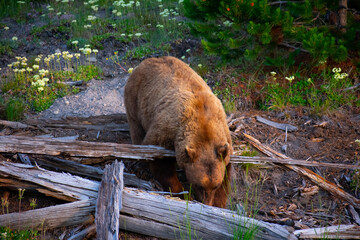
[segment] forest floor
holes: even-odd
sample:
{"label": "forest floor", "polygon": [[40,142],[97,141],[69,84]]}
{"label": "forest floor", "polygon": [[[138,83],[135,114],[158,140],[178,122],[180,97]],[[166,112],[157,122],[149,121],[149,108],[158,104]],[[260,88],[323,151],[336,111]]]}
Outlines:
{"label": "forest floor", "polygon": [[[233,133],[233,144],[237,154],[261,155],[252,148],[245,140],[240,133],[242,132],[249,134],[264,144],[294,159],[360,165],[360,144],[355,141],[360,138],[360,115],[359,111],[337,110],[322,116],[313,116],[305,112],[302,108],[285,110],[281,112],[264,111],[248,108],[235,111],[233,118],[240,118],[239,129],[239,134]],[[348,209],[348,203],[317,187],[312,183],[294,172],[278,167],[264,165],[260,166],[252,165],[236,165],[230,205],[238,203],[244,207],[248,215],[259,219],[289,226],[297,229],[324,226],[355,223]],[[115,51],[125,52],[132,46],[119,42],[114,39],[106,39],[103,43],[104,49],[98,53],[95,64],[101,67],[104,73],[101,80],[92,80],[82,85],[81,90],[78,94],[57,99],[49,109],[37,114],[28,112],[27,119],[59,119],[67,117],[84,117],[114,114],[125,112],[123,101],[123,88],[129,75],[109,59]],[[22,48],[14,51],[15,56],[33,56],[39,54],[50,54],[57,50],[61,51],[68,50],[66,44],[52,35],[40,37],[40,42],[35,43],[30,40],[30,32],[31,26],[21,25],[21,32],[16,22],[9,19],[1,21],[8,25],[11,31],[20,38],[29,39]],[[338,169],[313,166],[312,170],[356,197],[360,199],[360,172],[349,169]],[[55,137],[79,135],[78,140],[124,143],[131,143],[129,133],[119,132],[103,132],[99,135],[97,131],[54,129],[48,129],[50,134]],[[37,208],[58,204],[62,201],[47,197],[39,193],[25,192],[22,202],[21,211],[31,210],[29,203],[32,198],[37,199]],[[180,57],[186,54],[186,50],[190,48],[195,52],[202,52],[199,40],[185,39],[179,42],[171,43],[170,55]],[[7,196],[10,202],[9,212],[19,212],[18,190],[0,188],[0,197]],[[276,122],[290,124],[297,127],[297,131],[287,133],[283,131],[256,121],[256,116],[260,116]],[[64,233],[65,238],[72,235],[82,227],[75,226],[66,228],[51,230],[46,231],[46,239],[57,238]],[[34,136],[44,134],[30,129],[25,130],[11,129],[0,125],[0,135],[19,135]],[[148,171],[142,171],[129,164],[127,170],[136,173],[147,180],[152,179]],[[122,232],[121,239],[153,239],[153,238],[130,233]],[[0,57],[0,67],[4,68],[8,64],[14,61],[13,57],[3,53]],[[123,65],[127,68],[137,66],[141,59],[129,60]],[[19,162],[16,156],[2,155],[10,161]],[[220,76],[211,76],[215,79]]]}

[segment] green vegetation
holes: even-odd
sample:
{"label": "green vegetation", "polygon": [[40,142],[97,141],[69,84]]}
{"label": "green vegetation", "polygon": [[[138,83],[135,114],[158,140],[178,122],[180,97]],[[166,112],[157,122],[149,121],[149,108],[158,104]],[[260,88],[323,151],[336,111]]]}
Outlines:
{"label": "green vegetation", "polygon": [[341,68],[333,68],[332,71],[324,71],[322,76],[323,78],[323,83],[319,83],[317,88],[312,78],[305,78],[298,73],[292,76],[278,77],[276,72],[271,72],[271,76],[267,77],[267,85],[263,90],[266,95],[263,107],[278,110],[283,110],[287,107],[292,106],[308,106],[315,113],[321,113],[327,110],[331,110],[345,105],[354,106],[360,106],[360,101],[357,97],[356,91],[347,90],[346,88],[351,87],[353,83],[351,79],[349,78],[347,73],[342,72]]}
{"label": "green vegetation", "polygon": [[359,44],[356,40],[354,33],[360,29],[359,25],[353,18],[351,14],[349,14],[346,34],[342,34],[330,27],[327,21],[326,11],[337,10],[338,6],[336,1],[321,0],[313,1],[306,0],[301,2],[286,2],[282,4],[268,0],[257,0],[259,1],[247,0],[206,1],[200,0],[184,0],[185,15],[193,20],[191,27],[192,32],[203,38],[203,45],[206,50],[211,53],[217,54],[225,58],[235,59],[244,55],[250,58],[255,58],[267,56],[272,53],[274,53],[273,49],[277,44],[285,42],[297,42],[317,61],[324,61],[330,58],[337,61],[345,60],[349,50],[355,50],[360,48]]}
{"label": "green vegetation", "polygon": [[22,230],[16,231],[18,230],[13,230],[7,227],[0,227],[0,233],[1,239],[6,240],[34,240],[38,239],[39,235],[37,231],[35,230]]}
{"label": "green vegetation", "polygon": [[[309,108],[311,113],[320,114],[342,107],[360,107],[357,89],[349,88],[354,85],[358,74],[359,59],[358,55],[360,46],[354,34],[360,30],[360,26],[354,18],[354,13],[348,11],[346,33],[332,25],[327,16],[338,10],[338,2],[325,0],[294,2],[286,2],[280,6],[279,2],[268,0],[255,1],[251,0],[210,1],[194,0],[184,0],[184,13],[190,20],[191,32],[202,39],[202,44],[205,50],[211,55],[221,57],[223,66],[234,72],[221,74],[227,76],[232,75],[236,86],[229,86],[225,77],[220,84],[215,83],[214,91],[223,101],[225,109],[229,112],[241,102],[245,102],[247,106],[256,106],[262,109],[284,110],[285,108],[301,106]],[[350,62],[349,53],[355,57],[349,67],[342,69],[342,73],[346,73],[352,76],[340,75],[341,79],[335,76],[332,69],[343,65],[334,63],[343,61]],[[278,73],[276,78],[271,76],[266,68]],[[289,46],[295,50],[285,51],[281,46]],[[291,76],[295,77],[291,80],[286,80]],[[244,72],[237,71],[242,68]],[[305,58],[305,62],[300,61]]]}
{"label": "green vegetation", "polygon": [[[1,226],[0,229],[0,235],[2,240],[32,240],[39,239],[39,235],[37,230],[17,230],[9,229],[11,228],[5,226]],[[2,214],[9,214],[9,200],[5,197],[1,197],[1,200]],[[19,209],[19,213],[21,213],[21,201],[24,197],[24,195],[25,189],[18,188]],[[32,199],[30,202],[30,208],[31,206],[34,210],[36,206],[36,199]],[[21,221],[20,214],[18,220],[20,225]]]}
{"label": "green vegetation", "polygon": [[24,110],[29,109],[36,111],[42,111],[50,107],[56,98],[65,96],[69,94],[78,92],[77,88],[71,87],[63,83],[70,79],[73,81],[81,80],[86,82],[91,79],[99,77],[102,73],[101,69],[91,64],[88,60],[91,55],[96,55],[97,50],[87,47],[81,48],[82,54],[78,53],[72,54],[66,51],[49,55],[45,57],[40,55],[30,61],[25,57],[16,57],[16,61],[8,66],[11,71],[6,78],[2,79],[0,83],[0,88],[3,93],[3,105],[5,105],[5,114],[7,119],[16,121],[22,118]]}
{"label": "green vegetation", "polygon": [[[245,169],[244,171],[245,175],[246,187],[244,193],[245,193],[243,197],[242,204],[231,205],[231,209],[238,212],[239,215],[249,217],[249,219],[244,219],[244,222],[239,222],[239,224],[233,231],[234,239],[238,240],[243,239],[256,239],[256,235],[259,230],[258,226],[254,223],[253,223],[251,219],[256,218],[259,208],[259,200],[261,191],[264,184],[267,178],[261,174],[254,178],[250,177],[254,174],[249,173],[255,173],[251,169],[249,164],[245,164]],[[233,194],[236,194],[237,189],[235,181],[232,187]],[[246,225],[246,228],[242,227]]]}
{"label": "green vegetation", "polygon": [[[281,6],[269,0],[217,1],[188,0],[114,1],[97,0],[79,1],[70,0],[60,1],[47,1],[45,5],[35,4],[33,9],[29,1],[0,1],[1,9],[9,9],[0,13],[1,17],[10,16],[21,22],[28,20],[24,11],[30,9],[36,16],[36,11],[43,24],[33,26],[31,33],[34,43],[52,38],[66,42],[67,47],[74,52],[78,52],[85,48],[104,49],[109,40],[125,45],[128,50],[109,58],[122,68],[129,61],[136,59],[141,60],[151,56],[168,55],[172,49],[173,44],[177,45],[183,38],[191,38],[189,30],[201,38],[204,49],[210,54],[206,56],[193,53],[188,49],[180,57],[187,62],[205,79],[214,74],[221,76],[215,81],[208,81],[214,92],[222,101],[226,112],[231,113],[242,107],[255,107],[266,110],[281,110],[299,106],[308,108],[310,113],[319,115],[343,107],[359,107],[358,88],[352,88],[358,76],[359,63],[356,52],[360,47],[355,34],[360,30],[351,10],[348,14],[346,33],[333,28],[326,20],[326,7],[330,12],[337,10],[337,2],[324,0],[287,3]],[[58,64],[52,64],[51,81],[46,84],[47,89],[40,93],[25,87],[30,85],[20,84],[22,80],[11,81],[12,77],[2,80],[1,88],[4,93],[3,100],[7,109],[14,109],[13,105],[8,102],[27,92],[26,97],[22,97],[16,102],[23,102],[24,110],[42,111],[51,105],[55,98],[79,91],[65,86],[60,82],[69,79],[86,81],[102,74],[98,67],[86,67],[90,63],[73,61],[74,69],[60,69]],[[26,41],[7,34],[9,30],[5,23],[0,23],[0,54],[14,55],[14,51]],[[351,64],[345,64],[340,73],[341,78],[336,77],[332,69],[344,65],[333,61],[348,61],[349,53],[356,57]],[[280,47],[283,43],[290,45],[294,44],[295,50]],[[15,114],[10,119],[19,119],[19,114]],[[271,71],[276,72],[276,76],[270,75]],[[17,108],[21,109],[21,104],[15,104]],[[26,80],[28,84],[35,80]],[[291,81],[286,79],[295,76]],[[221,61],[215,56],[221,56]],[[305,62],[300,61],[305,57]],[[189,19],[184,18],[185,14]]]}
{"label": "green vegetation", "polygon": [[[34,42],[54,39],[66,42],[68,48],[75,52],[83,52],[81,58],[78,53],[58,52],[44,58],[40,55],[29,59],[22,57],[16,57],[17,61],[9,65],[5,75],[0,80],[0,86],[2,93],[2,104],[5,111],[6,118],[10,120],[20,120],[25,110],[42,111],[50,107],[56,98],[78,92],[78,89],[64,84],[62,82],[82,80],[86,81],[98,77],[102,74],[102,70],[88,61],[90,56],[96,57],[98,50],[92,48],[103,49],[107,39],[114,39],[122,44],[132,43],[129,52],[111,57],[118,65],[127,59],[141,59],[154,54],[167,55],[170,49],[169,42],[181,38],[188,32],[188,28],[180,16],[182,8],[177,1],[165,0],[141,1],[114,1],[94,0],[84,1],[65,0],[63,1],[53,1],[39,2],[33,4],[28,1],[0,1],[1,10],[8,9],[8,11],[0,11],[0,17],[12,17],[22,24],[27,21],[31,21],[26,14],[30,10],[43,22],[31,28],[31,36]],[[6,54],[10,56],[14,56],[13,50],[18,48],[20,44],[25,43],[24,39],[9,35],[10,30],[6,24],[0,23],[0,54]],[[142,44],[133,44],[135,41]]]}
{"label": "green vegetation", "polygon": [[145,58],[143,57],[151,55],[155,53],[156,52],[152,49],[150,44],[145,44],[134,48],[126,53],[125,58],[129,58],[140,59]]}

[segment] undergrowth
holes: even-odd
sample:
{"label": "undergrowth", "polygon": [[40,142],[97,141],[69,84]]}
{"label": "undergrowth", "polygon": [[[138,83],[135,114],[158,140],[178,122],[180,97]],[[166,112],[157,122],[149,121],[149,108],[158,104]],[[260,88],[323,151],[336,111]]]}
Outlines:
{"label": "undergrowth", "polygon": [[0,88],[3,93],[2,98],[2,103],[5,107],[5,115],[8,120],[17,121],[22,119],[24,111],[29,109],[37,112],[42,111],[50,107],[56,98],[62,97],[79,91],[78,89],[65,83],[80,80],[85,82],[91,79],[101,77],[102,70],[92,64],[88,60],[92,54],[96,56],[97,50],[86,47],[80,49],[83,53],[76,53],[72,54],[66,51],[54,53],[47,56],[40,55],[30,59],[23,57],[16,57],[16,61],[8,65],[6,78],[2,78],[0,84]]}
{"label": "undergrowth", "polygon": [[[354,86],[358,77],[357,69],[360,65],[354,61],[352,65],[343,65],[321,59],[312,60],[307,53],[308,59],[303,63],[298,61],[306,54],[299,49],[287,51],[283,48],[272,46],[256,52],[255,48],[232,59],[220,59],[216,56],[205,56],[200,52],[194,52],[190,49],[182,52],[180,58],[191,66],[205,79],[222,102],[227,113],[249,108],[280,111],[299,106],[307,109],[310,114],[320,115],[339,108],[360,107],[359,88]],[[192,38],[187,24],[189,21],[184,16],[183,0],[119,1],[90,0],[86,1],[46,1],[33,5],[28,1],[8,1],[1,0],[0,7],[9,11],[0,11],[0,17],[11,16],[23,24],[34,20],[28,16],[36,16],[44,24],[36,25],[31,30],[32,41],[37,42],[53,38],[64,41],[73,54],[86,45],[91,49],[104,49],[110,40],[127,47],[126,51],[111,57],[120,66],[128,60],[140,60],[152,56],[168,55],[172,49],[172,43],[176,43],[185,38]],[[12,109],[41,111],[49,107],[56,98],[78,91],[57,83],[66,79],[87,80],[101,75],[101,69],[88,67],[74,61],[72,65],[77,65],[72,72],[67,69],[53,69],[53,79],[45,85],[50,89],[42,93],[34,92],[30,88],[18,87],[19,81],[10,82],[11,77],[1,81],[3,97],[9,112],[15,112],[8,117],[13,120],[21,119],[21,115]],[[15,57],[13,52],[23,46],[26,40],[8,34],[9,27],[0,22],[0,53]],[[341,68],[340,76],[345,73],[349,75],[338,79],[332,70]],[[231,22],[224,22],[225,29],[232,29]],[[311,49],[311,37],[303,43]],[[253,22],[253,31],[260,27]],[[214,74],[218,76],[215,80],[211,78]],[[318,44],[319,35],[314,41]],[[18,97],[24,94],[28,97]],[[271,71],[277,74],[272,76]]]}

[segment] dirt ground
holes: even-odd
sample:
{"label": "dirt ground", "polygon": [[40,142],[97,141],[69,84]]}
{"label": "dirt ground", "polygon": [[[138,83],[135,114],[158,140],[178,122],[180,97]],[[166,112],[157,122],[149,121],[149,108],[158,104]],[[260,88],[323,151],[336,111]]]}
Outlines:
{"label": "dirt ground", "polygon": [[[238,124],[239,133],[233,133],[233,142],[237,154],[251,154],[262,155],[252,148],[240,134],[244,132],[256,138],[262,143],[294,159],[346,164],[359,165],[360,159],[360,144],[354,141],[360,138],[360,111],[354,111],[340,110],[322,117],[311,116],[302,109],[294,109],[283,112],[267,112],[250,109],[236,112],[233,117],[241,119]],[[267,221],[290,226],[296,229],[323,226],[354,223],[346,202],[318,188],[308,180],[291,171],[276,166],[236,165],[233,178],[233,184],[229,208],[245,210],[249,216]],[[105,45],[105,49],[99,52],[96,64],[104,69],[103,81],[90,81],[78,95],[65,97],[56,101],[52,108],[36,115],[29,114],[28,118],[58,119],[69,116],[89,116],[124,112],[122,97],[122,91],[128,75],[122,71],[113,63],[107,59],[116,49],[123,53],[130,47],[110,39]],[[55,137],[79,135],[78,140],[124,143],[131,143],[129,133],[112,131],[102,132],[98,136],[98,131],[82,130],[55,129],[48,128],[49,134]],[[350,169],[318,168],[309,168],[359,199],[360,191],[356,189],[356,179],[360,180],[360,174]],[[59,39],[40,36],[40,44],[36,45],[29,41],[15,54],[24,55],[49,54],[58,50],[69,50]],[[31,199],[36,199],[38,208],[64,203],[59,200],[47,197],[39,193],[25,192],[20,211],[25,211],[31,209],[30,204]],[[46,239],[65,239],[86,226],[71,227],[45,231]],[[186,54],[186,49],[199,47],[199,40],[184,40],[181,42],[172,44],[173,49],[170,54],[179,58]],[[0,197],[7,197],[10,203],[9,212],[19,212],[18,190],[0,187]],[[288,133],[256,121],[256,116],[260,116],[276,122],[287,123],[297,127],[297,131]],[[0,126],[0,135],[23,135],[32,136],[45,134],[39,130],[16,130]],[[4,21],[10,28],[11,34],[16,35],[20,38],[30,36],[30,26],[23,26],[22,31],[17,31],[17,23],[10,20]],[[131,163],[127,163],[127,171],[136,173],[140,178],[151,179],[149,171]],[[120,232],[121,239],[154,239],[154,238],[126,232]],[[13,56],[0,55],[0,64],[2,68],[13,61]],[[19,162],[17,155],[7,154],[0,154],[0,160]],[[139,64],[139,60],[126,62],[126,67],[133,67]],[[7,211],[0,208],[0,215]]]}

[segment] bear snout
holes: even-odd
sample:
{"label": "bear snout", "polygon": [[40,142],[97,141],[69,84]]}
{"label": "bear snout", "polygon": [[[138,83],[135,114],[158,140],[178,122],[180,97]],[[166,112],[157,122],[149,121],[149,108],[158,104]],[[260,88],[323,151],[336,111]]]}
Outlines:
{"label": "bear snout", "polygon": [[203,187],[199,186],[195,186],[194,188],[195,194],[197,199],[203,203],[210,206],[214,206],[214,201],[217,188],[211,189],[204,189]]}

